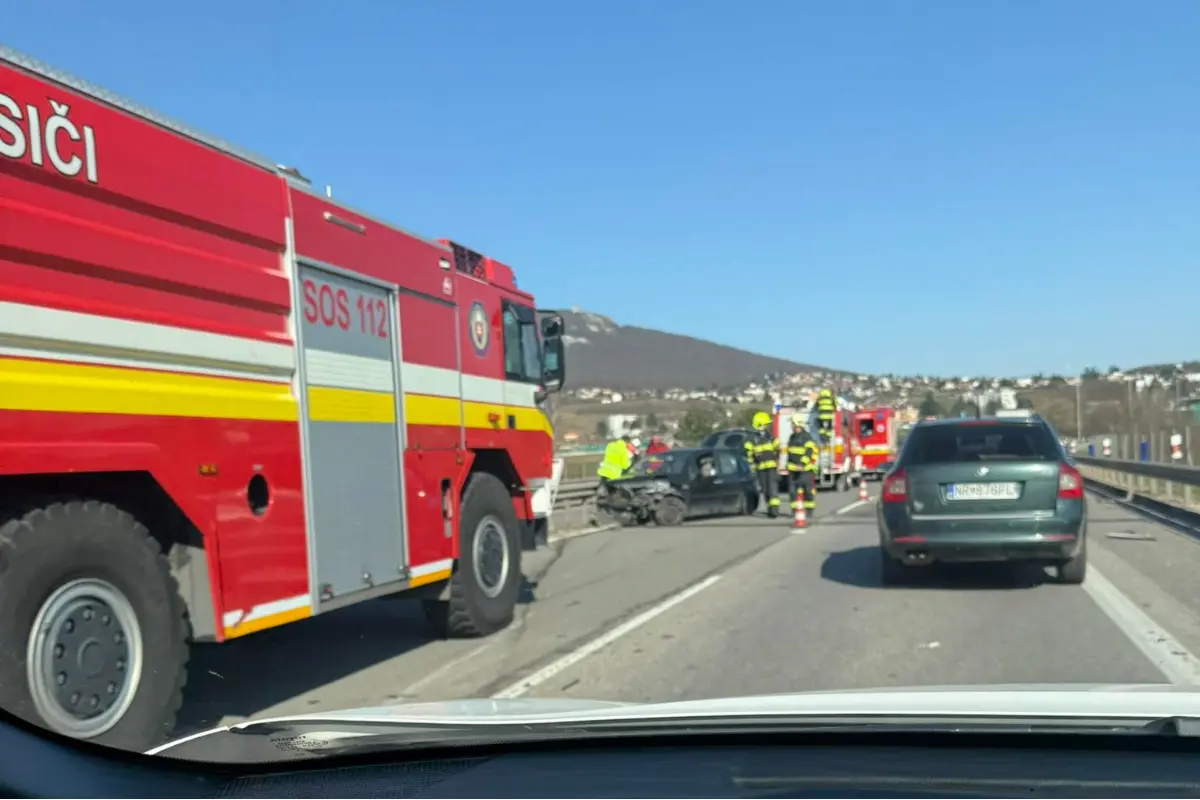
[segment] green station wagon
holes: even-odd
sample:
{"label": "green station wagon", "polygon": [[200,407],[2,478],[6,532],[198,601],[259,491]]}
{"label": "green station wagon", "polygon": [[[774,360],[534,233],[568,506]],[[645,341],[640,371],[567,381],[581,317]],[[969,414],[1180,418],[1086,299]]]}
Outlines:
{"label": "green station wagon", "polygon": [[1052,427],[1034,413],[1016,417],[923,421],[914,426],[896,461],[885,477],[877,510],[883,583],[902,583],[918,568],[938,562],[1031,561],[1054,566],[1059,583],[1080,584],[1085,579],[1087,515],[1083,479],[1060,444]]}

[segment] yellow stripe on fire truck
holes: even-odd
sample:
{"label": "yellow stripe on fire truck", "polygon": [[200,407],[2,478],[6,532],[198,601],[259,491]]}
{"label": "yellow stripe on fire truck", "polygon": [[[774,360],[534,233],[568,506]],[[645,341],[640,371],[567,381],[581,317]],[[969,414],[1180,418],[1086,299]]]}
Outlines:
{"label": "yellow stripe on fire truck", "polygon": [[[307,593],[254,606],[249,611],[235,610],[224,612],[222,619],[223,630],[226,638],[235,638],[309,617],[311,613],[311,597]],[[447,579],[452,575],[453,559],[444,559],[412,567],[406,588],[413,588]]]}

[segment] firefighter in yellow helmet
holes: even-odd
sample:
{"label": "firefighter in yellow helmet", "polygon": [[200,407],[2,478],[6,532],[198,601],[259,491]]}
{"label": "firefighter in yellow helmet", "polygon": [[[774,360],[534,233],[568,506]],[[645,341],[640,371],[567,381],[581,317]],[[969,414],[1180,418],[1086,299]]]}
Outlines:
{"label": "firefighter in yellow helmet", "polygon": [[830,389],[821,389],[816,400],[817,423],[821,438],[827,441],[832,437],[834,416],[837,409],[837,403]]}
{"label": "firefighter in yellow helmet", "polygon": [[818,446],[806,430],[807,421],[801,413],[792,416],[792,432],[787,443],[788,492],[793,512],[802,504],[807,513],[815,510],[815,496],[816,474],[818,467]]}
{"label": "firefighter in yellow helmet", "polygon": [[771,432],[771,416],[764,412],[758,412],[753,417],[752,424],[755,434],[745,442],[747,459],[751,467],[757,474],[759,486],[767,505],[767,513],[769,517],[778,517],[780,502],[777,491],[779,478],[777,472],[780,444],[777,437]]}

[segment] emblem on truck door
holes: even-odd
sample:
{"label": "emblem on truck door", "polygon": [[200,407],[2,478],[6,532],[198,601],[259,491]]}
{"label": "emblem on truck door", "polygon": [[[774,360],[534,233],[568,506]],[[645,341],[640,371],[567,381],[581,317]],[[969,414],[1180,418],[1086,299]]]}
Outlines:
{"label": "emblem on truck door", "polygon": [[476,301],[472,304],[468,316],[468,323],[469,335],[476,354],[481,357],[487,353],[489,336],[487,314],[481,302]]}

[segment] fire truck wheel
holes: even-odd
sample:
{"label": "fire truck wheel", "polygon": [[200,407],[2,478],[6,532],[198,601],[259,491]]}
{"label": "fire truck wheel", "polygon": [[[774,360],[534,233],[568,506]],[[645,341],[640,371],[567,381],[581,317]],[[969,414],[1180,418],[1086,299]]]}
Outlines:
{"label": "fire truck wheel", "polygon": [[447,631],[452,636],[483,636],[507,627],[512,621],[521,585],[519,522],[514,511],[511,495],[499,479],[488,473],[477,473],[470,480],[461,500],[459,559],[458,567],[451,579]]}
{"label": "fire truck wheel", "polygon": [[0,525],[0,659],[0,706],[23,718],[69,736],[141,752],[163,741],[172,729],[181,703],[187,656],[187,626],[185,609],[163,553],[146,529],[131,516],[112,505],[94,500],[50,504]]}

